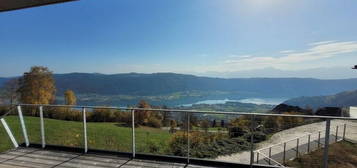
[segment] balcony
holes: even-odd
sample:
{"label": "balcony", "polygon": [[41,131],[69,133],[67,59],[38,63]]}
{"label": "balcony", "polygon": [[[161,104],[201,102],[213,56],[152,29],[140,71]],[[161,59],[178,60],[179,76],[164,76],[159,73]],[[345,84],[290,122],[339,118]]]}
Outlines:
{"label": "balcony", "polygon": [[[343,141],[357,142],[356,118],[303,115],[263,114],[254,113],[203,111],[198,111],[167,109],[149,109],[88,106],[36,105],[23,104],[12,107],[6,114],[1,117],[1,122],[5,131],[0,133],[7,136],[13,147],[0,155],[0,166],[9,166],[56,167],[170,167],[285,167],[288,161],[317,150],[324,150],[325,156],[322,160],[327,166],[328,158],[328,145]],[[216,155],[208,156],[201,153],[217,152],[217,145],[239,139],[242,130],[228,129],[229,123],[219,125],[214,120],[214,126],[195,125],[194,122],[203,121],[201,117],[208,116],[227,118],[231,123],[236,119],[242,120],[249,125],[249,130],[244,137],[248,139],[248,143],[233,144],[230,154],[222,152]],[[171,118],[180,124],[173,130],[165,127],[157,128],[146,126],[139,126],[140,114],[149,111],[154,115],[165,113],[170,113]],[[259,134],[262,126],[260,122],[266,118],[270,118],[276,120],[284,118],[288,119],[283,130],[272,131],[274,127],[268,128],[263,132],[272,132],[270,139],[261,140]],[[112,115],[126,117],[127,123],[110,120],[108,114],[104,120],[94,120],[93,116],[99,112],[106,113],[102,110],[110,110]],[[59,109],[63,111],[67,111],[66,115],[77,114],[74,118],[55,117],[54,113],[59,113]],[[203,144],[204,150],[198,146],[202,145],[197,139],[211,137],[225,137],[221,139],[217,138],[213,141],[208,140]],[[300,131],[306,133],[300,137],[294,134]],[[303,123],[298,125],[292,125],[297,119]],[[278,140],[276,136],[284,136]],[[313,124],[317,128],[310,128]]]}

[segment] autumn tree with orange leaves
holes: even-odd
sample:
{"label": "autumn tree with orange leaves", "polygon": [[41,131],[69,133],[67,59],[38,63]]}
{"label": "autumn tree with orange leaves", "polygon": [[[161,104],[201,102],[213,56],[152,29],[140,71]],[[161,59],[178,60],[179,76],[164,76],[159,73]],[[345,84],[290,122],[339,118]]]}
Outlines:
{"label": "autumn tree with orange leaves", "polygon": [[21,78],[19,80],[19,87],[17,91],[19,93],[20,97],[20,101],[21,103],[30,104],[50,104],[54,103],[56,90],[55,83],[52,72],[46,67],[40,66],[35,66],[31,68],[29,72],[25,72]]}

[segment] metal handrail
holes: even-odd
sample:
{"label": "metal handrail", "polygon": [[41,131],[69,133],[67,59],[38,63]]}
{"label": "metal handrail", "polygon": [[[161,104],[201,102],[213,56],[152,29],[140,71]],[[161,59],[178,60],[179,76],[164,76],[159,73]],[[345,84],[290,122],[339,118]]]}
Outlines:
{"label": "metal handrail", "polygon": [[286,167],[277,161],[271,158],[270,158],[264,154],[260,152],[256,152],[259,153],[261,155],[265,158],[273,162],[279,166],[280,167],[284,168]]}
{"label": "metal handrail", "polygon": [[178,112],[199,113],[219,114],[234,115],[238,115],[259,116],[271,116],[280,117],[278,116],[285,117],[291,117],[308,118],[329,119],[349,120],[353,120],[357,121],[357,118],[345,117],[328,116],[312,115],[301,115],[281,114],[260,113],[235,112],[211,111],[194,110],[174,109],[165,109],[145,108],[125,107],[119,107],[113,106],[109,107],[105,106],[91,106],[71,105],[60,105],[40,104],[17,104],[17,106],[34,106],[53,107],[57,107],[78,108],[82,108],[103,109],[112,109],[125,110],[146,111],[163,111]]}
{"label": "metal handrail", "polygon": [[9,111],[4,114],[0,116],[0,120],[1,119],[5,117],[13,111],[16,107],[15,105],[10,105],[10,109],[8,110]]}
{"label": "metal handrail", "polygon": [[[83,120],[83,130],[86,134],[87,130],[86,128],[85,111],[86,108],[93,109],[109,109],[126,110],[131,112],[132,118],[132,154],[135,159],[135,123],[135,112],[146,111],[169,112],[181,112],[186,113],[187,117],[187,126],[190,122],[190,118],[188,114],[192,113],[205,114],[220,114],[242,116],[240,115],[251,116],[252,125],[251,126],[251,130],[255,130],[254,123],[256,116],[264,116],[287,117],[312,118],[322,119],[326,120],[326,135],[328,136],[330,132],[330,121],[334,119],[343,120],[352,120],[357,121],[357,118],[342,117],[330,116],[302,115],[280,114],[257,113],[237,112],[208,111],[191,110],[179,109],[159,109],[147,108],[125,107],[117,107],[95,106],[91,106],[69,105],[61,105],[39,104],[18,104],[14,106],[16,106],[18,110],[21,125],[24,137],[26,142],[26,146],[29,146],[28,135],[27,137],[26,125],[23,116],[21,108],[23,106],[32,106],[40,108],[41,126],[41,136],[43,148],[45,147],[45,136],[43,120],[43,107],[55,107],[78,108],[82,108]],[[254,136],[252,133],[250,142],[251,150],[251,159],[250,164],[253,168],[254,156],[254,152],[255,152],[259,155],[260,154],[269,159],[274,162],[279,166],[284,167],[283,165],[276,161],[268,157],[264,154],[258,151],[253,151],[254,147]],[[190,161],[189,148],[190,141],[189,136],[187,136],[187,163],[191,162]],[[87,138],[88,137],[84,136],[84,153],[88,152]],[[329,143],[324,143],[325,148],[324,151],[327,152]],[[326,156],[324,159],[324,164],[328,159]],[[187,133],[190,132],[189,128],[188,126]],[[16,141],[14,141],[14,145],[16,148]],[[6,113],[7,116],[10,112],[10,111]],[[325,168],[328,166],[325,164]]]}
{"label": "metal handrail", "polygon": [[[282,145],[282,144],[297,140],[298,139],[300,139],[306,137],[310,135],[310,136],[312,135],[319,134],[317,133],[322,132],[326,130],[320,130],[318,131],[317,131],[313,133],[306,133],[305,135],[295,138],[282,142],[276,144],[263,148],[253,151],[256,152],[260,152],[260,151],[275,147],[276,146]],[[337,129],[338,127],[339,126],[344,126],[344,124],[339,124],[341,125],[336,125]]]}
{"label": "metal handrail", "polygon": [[7,111],[9,112],[7,112],[1,116],[0,117],[0,121],[9,137],[15,148],[19,147],[19,146],[9,126],[5,120],[5,118],[3,117],[5,117],[9,114],[14,110],[16,106],[10,106],[11,108]]}

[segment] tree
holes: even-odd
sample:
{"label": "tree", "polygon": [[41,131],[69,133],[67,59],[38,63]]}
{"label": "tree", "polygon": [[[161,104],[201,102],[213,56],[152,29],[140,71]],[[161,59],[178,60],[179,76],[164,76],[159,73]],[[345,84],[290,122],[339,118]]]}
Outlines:
{"label": "tree", "polygon": [[229,128],[229,133],[230,137],[238,137],[242,136],[247,133],[251,131],[250,129],[251,125],[251,120],[246,116],[241,116],[231,120],[228,130]]}
{"label": "tree", "polygon": [[279,131],[280,131],[283,125],[283,118],[279,116],[277,117],[273,116],[269,116],[265,118],[263,122],[264,128],[266,133],[271,134],[269,133],[273,133]]}
{"label": "tree", "polygon": [[21,78],[19,80],[19,87],[17,91],[18,92],[20,96],[20,100],[22,103],[31,104],[49,104],[54,103],[55,99],[56,88],[55,87],[55,82],[53,78],[52,72],[46,67],[38,66],[31,67],[31,68],[29,72],[25,72]]}
{"label": "tree", "polygon": [[19,86],[18,83],[18,78],[13,78],[15,79],[12,79],[6,82],[3,87],[4,92],[3,93],[3,98],[9,102],[11,103],[9,104],[13,104],[17,102],[18,96],[17,90]]}
{"label": "tree", "polygon": [[[151,111],[145,110],[136,110],[135,113],[135,124],[138,125],[143,125],[147,124],[150,116]],[[147,109],[151,108],[150,104],[143,100],[142,100],[138,103],[137,107],[140,108]]]}
{"label": "tree", "polygon": [[244,130],[246,131],[250,131],[251,124],[251,120],[246,116],[240,116],[240,117],[233,119],[230,124],[231,127],[239,127]]}
{"label": "tree", "polygon": [[[283,129],[287,129],[299,126],[303,124],[304,122],[304,118],[298,117],[283,117],[282,122],[283,120],[282,125]],[[286,112],[282,114],[289,115],[298,115],[301,113],[295,112]]]}
{"label": "tree", "polygon": [[221,127],[224,128],[225,127],[225,123],[224,120],[221,120]]}
{"label": "tree", "polygon": [[[181,112],[180,114],[179,112],[179,116],[181,119],[181,124],[180,124],[182,129],[187,129],[187,126],[189,126],[190,129],[192,129],[192,126],[197,126],[198,124],[198,120],[193,113]],[[188,121],[190,121],[189,124],[188,124],[187,119],[187,115],[189,115],[190,120]]]}
{"label": "tree", "polygon": [[[162,119],[163,117],[162,121],[164,126],[169,126],[170,122],[170,117],[171,119],[170,112],[171,111],[166,111],[166,110],[162,112]],[[162,108],[163,109],[168,109],[168,107],[164,105]]]}
{"label": "tree", "polygon": [[116,111],[112,109],[94,109],[92,115],[90,117],[90,121],[99,122],[114,122],[116,118],[115,115],[115,113]]}
{"label": "tree", "polygon": [[76,105],[77,101],[77,99],[74,92],[71,90],[67,90],[67,92],[66,90],[64,94],[65,104],[68,105]]}
{"label": "tree", "polygon": [[195,114],[191,113],[189,114],[190,116],[190,124],[193,126],[198,126],[199,122],[198,118]]}
{"label": "tree", "polygon": [[171,120],[170,123],[170,133],[175,133],[176,131],[177,124],[175,120]]}
{"label": "tree", "polygon": [[204,120],[200,122],[202,123],[200,124],[202,128],[203,128],[206,133],[208,132],[209,126],[210,124],[208,120]]}
{"label": "tree", "polygon": [[213,128],[216,127],[216,120],[213,120],[212,126]]}

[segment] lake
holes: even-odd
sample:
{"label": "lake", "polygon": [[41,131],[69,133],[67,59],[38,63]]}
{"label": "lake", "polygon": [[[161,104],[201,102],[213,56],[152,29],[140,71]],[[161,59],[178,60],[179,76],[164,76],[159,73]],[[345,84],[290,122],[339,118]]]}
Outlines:
{"label": "lake", "polygon": [[235,102],[246,103],[250,103],[259,105],[264,104],[273,105],[277,105],[282,103],[287,100],[289,99],[287,98],[247,98],[245,99],[234,100],[230,99],[210,100],[206,100],[200,101],[190,104],[184,104],[179,106],[182,106],[187,107],[191,106],[195,104],[210,104],[208,105],[217,104],[224,104],[228,102]]}

